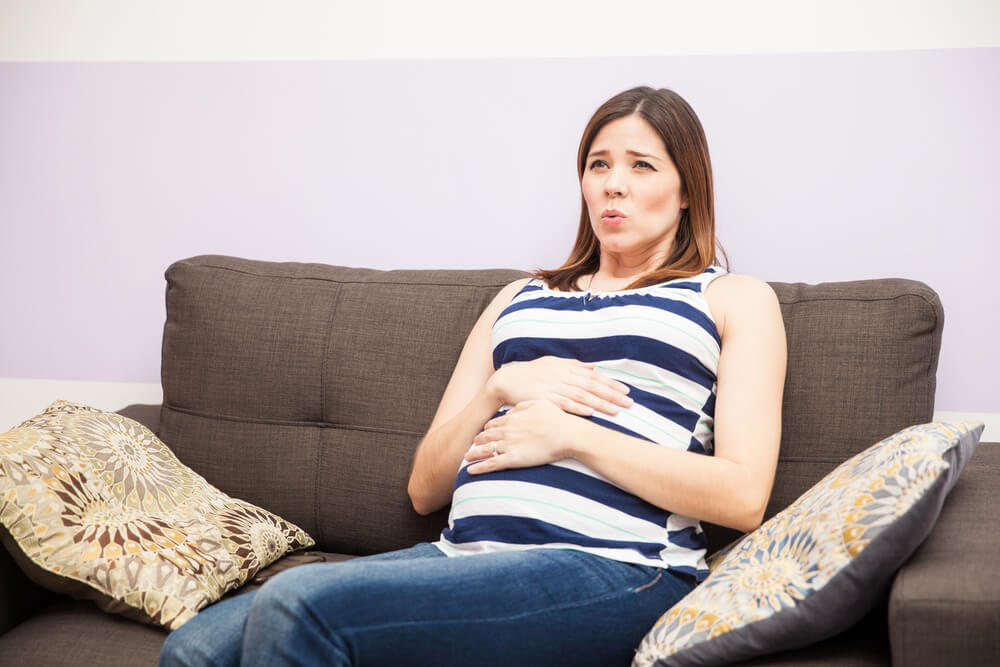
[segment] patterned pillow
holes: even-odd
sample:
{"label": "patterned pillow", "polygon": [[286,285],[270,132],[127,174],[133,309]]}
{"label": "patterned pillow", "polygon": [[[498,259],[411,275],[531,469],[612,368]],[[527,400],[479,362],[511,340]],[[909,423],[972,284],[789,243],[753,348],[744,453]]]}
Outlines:
{"label": "patterned pillow", "polygon": [[93,599],[102,609],[173,630],[192,618],[200,609],[251,579],[255,574],[287,552],[315,545],[302,529],[254,505],[227,496],[184,465],[146,427],[121,415],[58,400],[42,413],[0,436],[0,538],[25,572],[41,586],[82,599]]}
{"label": "patterned pillow", "polygon": [[978,423],[933,423],[907,428],[847,460],[776,516],[711,558],[709,577],[659,619],[640,644],[632,666],[726,664],[751,657],[804,646],[836,634],[854,624],[884,596],[894,573],[931,531],[945,499],[978,442],[985,425]]}

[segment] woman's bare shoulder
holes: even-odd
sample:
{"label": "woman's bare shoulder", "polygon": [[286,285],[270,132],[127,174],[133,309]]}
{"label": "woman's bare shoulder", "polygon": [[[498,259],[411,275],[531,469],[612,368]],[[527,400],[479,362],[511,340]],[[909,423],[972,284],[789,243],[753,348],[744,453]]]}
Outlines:
{"label": "woman's bare shoulder", "polygon": [[524,277],[516,280],[504,286],[494,297],[484,312],[484,317],[495,319],[503,309],[510,304],[516,294],[528,284],[533,279],[530,277]]}
{"label": "woman's bare shoulder", "polygon": [[708,286],[706,293],[706,299],[711,294],[717,294],[719,298],[730,299],[750,298],[767,299],[776,298],[773,290],[768,283],[756,277],[744,274],[727,273],[713,280]]}
{"label": "woman's bare shoulder", "polygon": [[719,277],[712,281],[706,289],[705,296],[721,334],[724,330],[727,321],[752,317],[781,316],[776,294],[768,283],[754,276],[730,273]]}
{"label": "woman's bare shoulder", "polygon": [[509,290],[514,293],[515,293],[524,287],[534,279],[530,276],[517,279],[506,285],[502,290]]}

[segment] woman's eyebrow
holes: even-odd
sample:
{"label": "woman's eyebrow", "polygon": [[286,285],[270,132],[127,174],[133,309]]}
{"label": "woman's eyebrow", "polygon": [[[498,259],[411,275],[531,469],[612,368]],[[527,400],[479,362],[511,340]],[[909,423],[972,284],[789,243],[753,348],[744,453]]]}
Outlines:
{"label": "woman's eyebrow", "polygon": [[[625,153],[637,157],[660,159],[661,161],[662,157],[655,155],[647,154],[629,149]],[[588,157],[609,155],[609,151],[605,149],[595,151],[591,151],[588,155]]]}

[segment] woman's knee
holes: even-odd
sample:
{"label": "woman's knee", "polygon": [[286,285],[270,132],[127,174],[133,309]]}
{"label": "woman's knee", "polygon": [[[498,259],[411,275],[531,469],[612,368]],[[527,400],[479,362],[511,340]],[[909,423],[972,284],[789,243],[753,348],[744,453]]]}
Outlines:
{"label": "woman's knee", "polygon": [[256,644],[273,640],[283,641],[301,631],[303,622],[314,617],[315,606],[318,602],[316,596],[321,594],[317,585],[317,567],[322,570],[322,566],[303,566],[287,570],[277,575],[265,583],[256,593],[252,606],[249,611],[244,634],[245,638]]}
{"label": "woman's knee", "polygon": [[179,628],[169,634],[161,650],[159,661],[160,667],[171,667],[175,665],[220,667],[239,665],[244,625],[255,594],[251,591],[209,606]]}
{"label": "woman's knee", "polygon": [[227,656],[219,652],[217,643],[205,643],[197,633],[190,632],[183,632],[185,625],[169,634],[161,649],[159,657],[159,667],[195,667],[199,666],[210,667],[239,666],[239,645],[242,641],[242,637],[235,645],[233,655]]}

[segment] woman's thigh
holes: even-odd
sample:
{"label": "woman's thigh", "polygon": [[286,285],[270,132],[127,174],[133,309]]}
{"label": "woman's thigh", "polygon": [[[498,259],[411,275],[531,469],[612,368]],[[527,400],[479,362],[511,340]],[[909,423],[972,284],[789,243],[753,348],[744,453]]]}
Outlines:
{"label": "woman's thigh", "polygon": [[[172,667],[176,665],[235,666],[240,664],[240,654],[245,624],[254,599],[260,589],[256,589],[208,606],[202,610],[192,619],[168,635],[160,656],[160,667]],[[437,549],[426,542],[410,548],[360,558],[355,560],[385,561],[445,556]],[[319,565],[304,565],[299,568],[309,568],[337,565],[332,563]]]}
{"label": "woman's thigh", "polygon": [[628,665],[640,640],[659,616],[693,587],[689,580],[655,568],[626,564],[572,550],[536,549],[527,551],[389,562],[368,559],[294,569],[277,576],[257,593],[244,634],[243,664],[310,663],[336,665],[493,665],[521,664]]}

